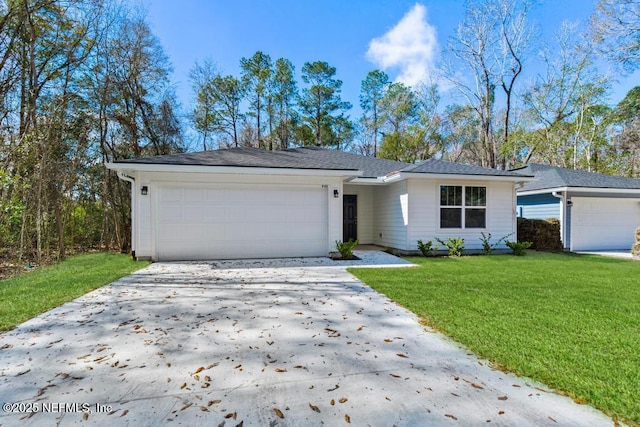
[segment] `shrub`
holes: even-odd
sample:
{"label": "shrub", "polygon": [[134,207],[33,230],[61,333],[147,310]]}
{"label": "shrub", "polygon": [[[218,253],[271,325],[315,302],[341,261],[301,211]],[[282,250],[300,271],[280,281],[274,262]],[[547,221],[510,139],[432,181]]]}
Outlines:
{"label": "shrub", "polygon": [[525,254],[525,250],[531,247],[533,243],[528,241],[524,242],[523,242],[506,241],[505,244],[513,251],[513,255],[520,256],[524,256]]}
{"label": "shrub", "polygon": [[453,256],[457,257],[461,256],[464,250],[464,238],[458,237],[456,238],[448,238],[446,242],[438,238],[435,239],[447,248],[449,252],[449,256]]}
{"label": "shrub", "polygon": [[631,253],[634,258],[640,259],[640,242],[636,242],[632,247]]}
{"label": "shrub", "polygon": [[517,223],[517,236],[520,241],[528,241],[532,242],[532,248],[541,251],[562,251],[563,247],[560,234],[560,225],[559,220],[553,218],[545,220],[518,218]]}
{"label": "shrub", "polygon": [[417,243],[418,248],[421,252],[423,256],[428,257],[433,255],[433,251],[434,249],[432,241],[430,240],[425,243],[422,242],[422,240],[418,240]]}
{"label": "shrub", "polygon": [[358,240],[349,239],[349,242],[336,241],[336,247],[342,258],[343,259],[354,259],[353,251],[354,247],[358,244]]}
{"label": "shrub", "polygon": [[484,232],[481,232],[482,237],[480,239],[482,243],[483,251],[486,254],[490,254],[493,250],[497,248],[502,241],[507,241],[505,240],[513,234],[513,232],[499,239],[496,243],[492,244],[490,243],[492,236],[489,232],[486,236]]}

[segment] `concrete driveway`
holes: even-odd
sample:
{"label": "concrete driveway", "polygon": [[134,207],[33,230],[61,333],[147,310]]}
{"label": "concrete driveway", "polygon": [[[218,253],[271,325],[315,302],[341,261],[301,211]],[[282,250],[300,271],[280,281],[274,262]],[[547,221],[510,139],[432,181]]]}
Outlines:
{"label": "concrete driveway", "polygon": [[158,424],[248,426],[366,425],[379,426],[454,425],[561,425],[608,426],[614,423],[596,410],[550,392],[528,380],[497,371],[437,333],[421,326],[416,317],[361,283],[345,271],[345,265],[325,259],[156,264],[32,320],[0,336],[0,402],[14,403],[0,412],[0,425],[116,425],[153,426]]}

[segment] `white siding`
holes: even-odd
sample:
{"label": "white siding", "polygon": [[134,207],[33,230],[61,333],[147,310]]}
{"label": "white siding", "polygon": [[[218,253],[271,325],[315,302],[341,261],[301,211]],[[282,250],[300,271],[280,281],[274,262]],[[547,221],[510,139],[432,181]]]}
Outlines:
{"label": "white siding", "polygon": [[407,250],[417,250],[417,240],[421,240],[424,242],[431,240],[436,245],[435,237],[437,225],[436,222],[438,216],[439,188],[435,180],[427,180],[423,179],[419,180],[414,179],[408,181],[408,188],[410,196],[409,205],[409,211],[410,219],[408,231]]}
{"label": "white siding", "polygon": [[373,233],[374,222],[373,195],[374,188],[372,186],[356,185],[351,185],[345,184],[343,190],[343,195],[357,195],[357,236],[360,244],[371,244],[374,242]]}
{"label": "white siding", "polygon": [[373,207],[374,207],[373,236],[374,244],[386,247],[391,247],[403,250],[413,250],[407,247],[407,228],[409,219],[407,185],[406,181],[400,182],[374,188]]}
{"label": "white siding", "polygon": [[[461,237],[465,239],[465,248],[474,250],[483,248],[480,239],[482,232],[492,234],[492,241],[495,242],[500,238],[513,233],[508,240],[516,240],[514,183],[508,182],[501,182],[459,181],[455,180],[441,181],[426,179],[412,179],[408,181],[409,196],[409,224],[407,242],[408,250],[416,250],[417,239],[425,241],[430,240],[437,246],[436,238],[446,241],[450,237]],[[439,185],[485,186],[487,190],[487,198],[486,229],[440,229],[439,224],[440,207],[439,202]],[[504,242],[499,248],[505,248]]]}

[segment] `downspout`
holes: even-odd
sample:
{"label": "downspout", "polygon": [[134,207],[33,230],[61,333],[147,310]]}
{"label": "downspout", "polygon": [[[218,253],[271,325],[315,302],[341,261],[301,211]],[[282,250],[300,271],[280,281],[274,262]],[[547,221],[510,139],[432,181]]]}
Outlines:
{"label": "downspout", "polygon": [[131,244],[132,256],[135,260],[136,242],[136,205],[136,201],[135,197],[136,193],[135,179],[134,178],[124,174],[122,171],[118,170],[117,175],[120,179],[131,183]]}
{"label": "downspout", "polygon": [[550,194],[554,197],[560,199],[560,226],[561,238],[563,245],[563,249],[570,248],[570,242],[566,242],[566,229],[565,225],[566,215],[566,193],[562,191],[560,195],[557,191],[554,191]]}

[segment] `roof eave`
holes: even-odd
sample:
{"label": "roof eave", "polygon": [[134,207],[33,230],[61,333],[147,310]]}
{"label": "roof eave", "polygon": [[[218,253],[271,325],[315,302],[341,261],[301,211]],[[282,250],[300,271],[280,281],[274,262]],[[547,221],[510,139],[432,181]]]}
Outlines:
{"label": "roof eave", "polygon": [[193,173],[213,173],[236,174],[271,175],[323,176],[350,177],[357,177],[361,176],[363,172],[359,170],[343,169],[310,169],[288,168],[255,167],[235,166],[215,166],[193,165],[159,164],[135,163],[126,163],[110,162],[105,164],[108,169],[119,171],[154,172]]}
{"label": "roof eave", "polygon": [[359,176],[361,177],[356,177],[348,181],[349,184],[360,185],[383,185],[386,183],[384,177],[365,177]]}
{"label": "roof eave", "polygon": [[587,193],[632,194],[636,194],[640,195],[640,189],[614,188],[588,187],[566,187],[555,187],[542,189],[518,191],[518,195],[524,196],[529,195],[535,195],[556,192]]}
{"label": "roof eave", "polygon": [[495,175],[454,174],[432,173],[420,172],[401,172],[384,178],[386,183],[406,179],[412,178],[427,179],[453,180],[466,181],[492,181],[513,182],[517,183],[522,182],[529,182],[535,180],[536,178],[532,176]]}

